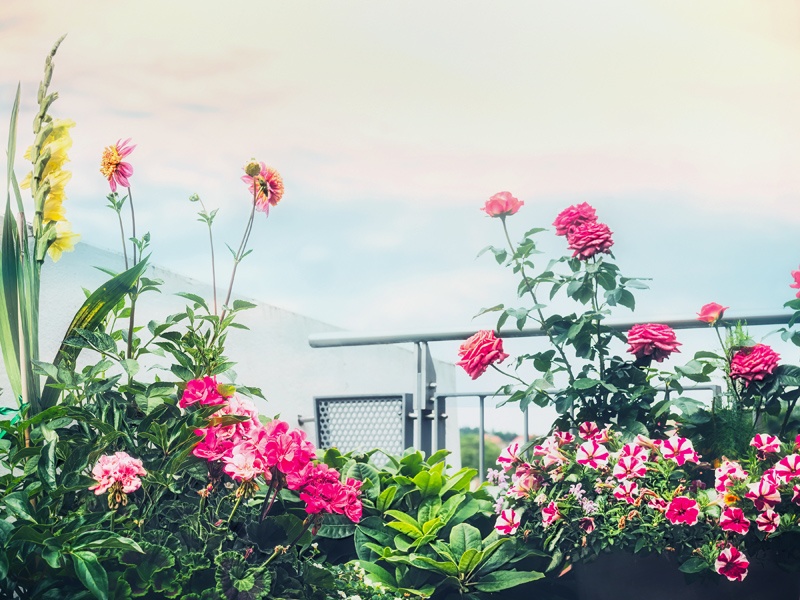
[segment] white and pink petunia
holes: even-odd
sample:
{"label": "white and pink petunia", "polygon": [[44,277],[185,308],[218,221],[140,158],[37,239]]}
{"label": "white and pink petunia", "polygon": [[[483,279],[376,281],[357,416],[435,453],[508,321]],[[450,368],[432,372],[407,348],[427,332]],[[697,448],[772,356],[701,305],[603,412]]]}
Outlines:
{"label": "white and pink petunia", "polygon": [[636,500],[636,495],[638,491],[639,487],[636,482],[627,480],[622,480],[617,487],[612,491],[615,498],[621,501],[624,501],[630,504],[634,504]]}
{"label": "white and pink petunia", "polygon": [[719,520],[720,528],[725,531],[730,531],[742,535],[746,534],[750,526],[750,521],[746,518],[742,509],[735,507],[727,507],[723,512]]}
{"label": "white and pink petunia", "polygon": [[756,434],[749,445],[755,447],[757,451],[766,454],[779,452],[781,447],[781,443],[778,437],[766,434]]}
{"label": "white and pink petunia", "polygon": [[595,422],[588,422],[588,421],[580,424],[578,429],[579,437],[587,441],[594,439],[600,432],[599,428]]}
{"label": "white and pink petunia", "polygon": [[513,509],[509,508],[502,511],[496,521],[495,528],[500,534],[507,535],[513,535],[519,527],[521,523],[522,510],[516,511]]}
{"label": "white and pink petunia", "polygon": [[800,477],[800,455],[794,454],[790,454],[781,459],[774,468],[775,477],[782,483],[787,483],[796,478]]}
{"label": "white and pink petunia", "polygon": [[613,476],[620,480],[625,479],[630,479],[644,477],[647,471],[645,463],[632,456],[621,456],[618,461],[613,470]]}
{"label": "white and pink petunia", "polygon": [[722,551],[715,562],[715,569],[717,573],[724,576],[731,581],[743,581],[748,572],[749,562],[744,554],[740,552],[737,548],[730,546]]}
{"label": "white and pink petunia", "polygon": [[756,519],[756,523],[759,530],[766,533],[771,533],[777,530],[780,523],[780,515],[771,508],[767,508],[764,512],[760,513]]}
{"label": "white and pink petunia", "polygon": [[738,463],[725,459],[715,471],[715,489],[719,492],[725,492],[727,488],[731,487],[733,480],[745,480],[748,474]]}
{"label": "white and pink petunia", "polygon": [[590,440],[580,445],[576,454],[576,462],[584,466],[588,466],[596,470],[601,468],[607,466],[609,458],[609,451],[602,445],[594,440]]}
{"label": "white and pink petunia", "polygon": [[551,501],[549,504],[542,509],[542,518],[543,526],[547,528],[561,518],[561,515],[555,502]]}
{"label": "white and pink petunia", "polygon": [[497,460],[497,464],[501,466],[505,472],[509,470],[517,463],[520,462],[519,454],[520,444],[515,441],[505,448],[500,454]]}
{"label": "white and pink petunia", "polygon": [[673,436],[662,442],[659,446],[662,455],[665,459],[672,460],[680,466],[684,465],[687,461],[696,463],[699,462],[699,457],[694,449],[691,441],[686,438]]}
{"label": "white and pink petunia", "polygon": [[744,496],[753,501],[756,510],[761,511],[775,506],[780,503],[781,499],[778,489],[778,485],[771,481],[763,479],[755,483],[748,485],[748,491]]}
{"label": "white and pink petunia", "polygon": [[648,461],[650,456],[650,452],[648,448],[638,444],[639,443],[628,443],[623,446],[619,453],[620,458],[625,457],[632,457],[639,461],[644,462]]}

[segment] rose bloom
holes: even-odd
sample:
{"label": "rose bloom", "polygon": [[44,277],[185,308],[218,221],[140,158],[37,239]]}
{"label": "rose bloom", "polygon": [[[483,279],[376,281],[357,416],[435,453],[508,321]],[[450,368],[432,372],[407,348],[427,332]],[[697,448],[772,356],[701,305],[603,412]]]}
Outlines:
{"label": "rose bloom", "polygon": [[730,546],[721,552],[715,563],[715,569],[718,574],[725,576],[728,580],[741,582],[746,576],[748,571],[749,562],[743,553],[733,546]]}
{"label": "rose bloom", "polygon": [[736,352],[731,359],[730,368],[730,373],[731,379],[743,379],[748,386],[752,381],[759,381],[770,375],[778,365],[780,357],[777,353],[768,346],[764,344],[757,344],[754,346],[741,349]]}
{"label": "rose bloom", "polygon": [[519,527],[521,523],[521,516],[523,511],[516,511],[510,508],[502,511],[495,523],[495,528],[500,534],[507,535],[513,535]]}
{"label": "rose bloom", "polygon": [[719,521],[720,527],[722,530],[729,531],[742,535],[746,534],[749,529],[750,521],[746,518],[742,509],[727,507],[722,514]]}
{"label": "rose bloom", "polygon": [[492,330],[481,330],[469,338],[460,346],[458,354],[461,359],[456,364],[463,367],[469,376],[474,380],[484,373],[489,366],[497,362],[501,362],[507,358],[508,354],[504,353],[502,339],[496,337]]}
{"label": "rose bloom", "polygon": [[127,162],[121,160],[126,157],[137,147],[129,144],[131,138],[124,140],[120,140],[115,144],[105,148],[102,155],[100,170],[103,175],[108,181],[112,192],[116,191],[118,185],[126,188],[130,187],[129,177],[133,174],[133,167]]}
{"label": "rose bloom", "polygon": [[580,204],[571,206],[561,212],[556,218],[553,224],[556,228],[556,235],[561,236],[566,236],[569,231],[586,222],[595,222],[597,219],[595,208],[585,202]]}
{"label": "rose bloom", "polygon": [[627,333],[627,340],[630,348],[626,349],[638,359],[651,358],[657,362],[661,362],[675,352],[679,352],[678,348],[681,344],[677,341],[675,331],[669,326],[662,324],[636,324]]}
{"label": "rose bloom", "polygon": [[699,509],[696,501],[685,496],[677,496],[670,501],[666,511],[666,517],[673,525],[682,523],[688,525],[696,525],[699,515]]}
{"label": "rose bloom", "polygon": [[259,162],[260,168],[260,173],[254,176],[246,175],[242,176],[241,180],[248,185],[250,192],[255,194],[255,209],[268,215],[270,206],[275,206],[281,199],[284,193],[284,183],[279,173],[273,168],[268,166],[263,162]]}
{"label": "rose bloom", "polygon": [[610,253],[610,250],[613,245],[612,233],[610,229],[606,224],[591,221],[587,221],[569,230],[567,234],[568,248],[573,250],[573,258],[578,258],[581,260],[586,260],[599,253]]}
{"label": "rose bloom", "polygon": [[499,217],[503,218],[517,213],[520,207],[524,205],[524,201],[520,201],[509,192],[503,191],[492,196],[481,209],[488,215],[492,217]]}
{"label": "rose bloom", "polygon": [[724,307],[718,303],[712,302],[703,306],[698,314],[698,320],[714,325],[718,320],[722,318],[724,313],[729,307]]}
{"label": "rose bloom", "polygon": [[[800,289],[800,270],[790,272],[795,282],[789,286],[791,288]],[[796,295],[797,298],[800,298],[800,291],[798,291]]]}

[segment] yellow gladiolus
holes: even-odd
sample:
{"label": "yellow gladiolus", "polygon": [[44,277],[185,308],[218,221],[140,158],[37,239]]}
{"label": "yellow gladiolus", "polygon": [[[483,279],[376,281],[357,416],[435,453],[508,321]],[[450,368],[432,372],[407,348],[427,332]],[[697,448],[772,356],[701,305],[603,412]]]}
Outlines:
{"label": "yellow gladiolus", "polygon": [[72,233],[71,226],[68,221],[60,221],[55,224],[56,234],[55,240],[51,244],[48,249],[48,253],[53,261],[56,262],[60,259],[63,252],[73,251],[76,243],[80,240],[80,234]]}

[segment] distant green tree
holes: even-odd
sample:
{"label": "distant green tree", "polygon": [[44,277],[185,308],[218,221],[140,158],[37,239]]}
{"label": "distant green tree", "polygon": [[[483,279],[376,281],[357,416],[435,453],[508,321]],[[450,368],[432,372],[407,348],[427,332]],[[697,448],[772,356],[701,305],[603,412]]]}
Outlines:
{"label": "distant green tree", "polygon": [[[462,428],[460,437],[461,445],[461,457],[462,467],[471,467],[477,469],[479,468],[479,436],[477,428]],[[503,448],[487,438],[484,448],[485,468],[496,468],[496,462],[499,455]]]}

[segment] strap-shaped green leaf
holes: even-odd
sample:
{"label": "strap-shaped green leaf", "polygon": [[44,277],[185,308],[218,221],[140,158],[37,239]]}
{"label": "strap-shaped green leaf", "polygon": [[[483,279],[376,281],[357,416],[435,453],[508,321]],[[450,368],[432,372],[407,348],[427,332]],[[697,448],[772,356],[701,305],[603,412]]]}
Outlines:
{"label": "strap-shaped green leaf", "polygon": [[19,290],[17,286],[18,254],[18,237],[16,223],[11,210],[9,197],[6,203],[6,209],[3,224],[3,233],[0,254],[0,307],[0,347],[2,351],[5,366],[14,396],[21,396],[21,384],[19,362],[19,332],[18,309]]}
{"label": "strap-shaped green leaf", "polygon": [[[139,278],[144,272],[147,266],[148,256],[128,270],[114,277],[102,285],[90,295],[78,311],[69,326],[64,336],[64,341],[74,336],[76,330],[81,329],[91,331],[100,330],[107,315],[122,298],[133,290]],[[62,343],[53,363],[56,367],[73,365],[82,349]],[[43,409],[55,405],[60,391],[46,385],[42,395],[41,405]],[[53,382],[49,377],[47,383]]]}

